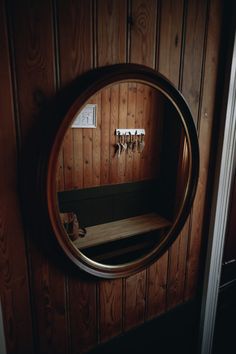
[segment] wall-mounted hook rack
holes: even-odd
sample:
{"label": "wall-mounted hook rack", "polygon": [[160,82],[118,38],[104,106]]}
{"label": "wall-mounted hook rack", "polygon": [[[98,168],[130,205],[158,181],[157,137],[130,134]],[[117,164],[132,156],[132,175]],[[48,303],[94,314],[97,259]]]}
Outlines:
{"label": "wall-mounted hook rack", "polygon": [[145,135],[145,129],[116,129],[115,131],[115,135],[128,135],[126,136],[131,135]]}

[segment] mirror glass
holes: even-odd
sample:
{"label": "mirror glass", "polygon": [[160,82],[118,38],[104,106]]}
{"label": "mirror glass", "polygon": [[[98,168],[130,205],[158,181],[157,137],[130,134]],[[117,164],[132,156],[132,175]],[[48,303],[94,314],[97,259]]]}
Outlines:
{"label": "mirror glass", "polygon": [[91,260],[108,265],[118,265],[131,262],[150,253],[172,227],[183,206],[188,183],[190,166],[189,152],[183,120],[173,102],[160,90],[144,82],[131,80],[117,82],[102,89],[92,96],[75,115],[72,124],[68,128],[63,140],[58,157],[55,182],[60,218],[65,234],[76,249]]}

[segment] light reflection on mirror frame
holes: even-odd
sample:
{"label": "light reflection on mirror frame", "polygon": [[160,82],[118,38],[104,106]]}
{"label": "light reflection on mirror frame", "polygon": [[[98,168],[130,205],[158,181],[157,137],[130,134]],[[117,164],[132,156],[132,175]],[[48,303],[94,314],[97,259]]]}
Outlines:
{"label": "light reflection on mirror frame", "polygon": [[[57,132],[49,158],[47,181],[47,196],[49,216],[52,226],[58,241],[64,251],[75,264],[92,274],[110,278],[114,278],[130,274],[145,267],[146,265],[155,260],[168,248],[175,239],[183,226],[191,207],[196,189],[198,174],[199,155],[197,137],[193,119],[186,103],[180,93],[164,78],[153,70],[137,65],[124,64],[101,69],[101,76],[97,71],[93,79],[88,80],[75,101],[64,118]],[[188,168],[188,172],[186,180],[186,188],[182,188],[183,199],[178,206],[176,216],[168,230],[159,237],[159,242],[152,244],[152,247],[145,253],[136,258],[123,260],[121,264],[107,264],[104,260],[104,263],[84,252],[80,251],[69,238],[60,218],[60,212],[57,201],[56,173],[55,173],[60,150],[65,135],[68,128],[72,123],[77,113],[80,112],[86,103],[91,103],[91,97],[95,95],[102,89],[107,90],[107,87],[114,87],[118,85],[124,85],[129,81],[133,85],[146,86],[153,89],[161,94],[170,104],[178,114],[179,120],[179,124],[184,131],[183,156],[189,158],[181,160]],[[139,222],[135,219],[135,223]]]}

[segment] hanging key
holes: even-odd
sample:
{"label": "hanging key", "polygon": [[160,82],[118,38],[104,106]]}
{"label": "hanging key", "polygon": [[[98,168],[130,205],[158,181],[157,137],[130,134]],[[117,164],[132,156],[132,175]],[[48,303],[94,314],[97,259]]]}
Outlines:
{"label": "hanging key", "polygon": [[132,151],[135,152],[137,148],[137,132],[136,130],[135,134],[132,144]]}
{"label": "hanging key", "polygon": [[117,156],[120,157],[122,149],[121,140],[120,132],[118,136],[118,141],[115,145],[115,154],[119,155]]}
{"label": "hanging key", "polygon": [[126,137],[127,136],[123,135],[123,138],[121,142],[121,152],[124,151],[128,150],[127,149],[127,146]]}
{"label": "hanging key", "polygon": [[129,151],[132,151],[133,144],[132,137],[131,133],[129,131],[129,140],[127,144],[127,147]]}
{"label": "hanging key", "polygon": [[115,156],[117,153],[118,157],[119,157],[121,153],[121,145],[119,142],[115,144]]}
{"label": "hanging key", "polygon": [[144,149],[145,145],[144,137],[144,134],[141,134],[141,138],[139,144],[139,150],[140,154]]}

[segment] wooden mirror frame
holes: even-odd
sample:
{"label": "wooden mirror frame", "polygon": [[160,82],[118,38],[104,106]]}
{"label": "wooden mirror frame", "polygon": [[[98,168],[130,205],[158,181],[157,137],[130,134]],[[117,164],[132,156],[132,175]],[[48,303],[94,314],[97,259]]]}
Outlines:
{"label": "wooden mirror frame", "polygon": [[[141,270],[151,263],[158,259],[170,246],[178,236],[189,214],[195,196],[199,171],[199,151],[198,140],[194,122],[189,108],[181,93],[164,77],[157,72],[151,69],[141,65],[129,64],[120,64],[116,65],[104,67],[91,71],[79,78],[75,85],[73,97],[69,99],[70,103],[64,106],[65,115],[59,119],[52,134],[46,159],[44,177],[48,217],[55,236],[61,248],[73,263],[81,269],[93,275],[105,278],[116,278],[130,275],[135,272]],[[72,244],[61,222],[58,205],[56,186],[56,169],[58,157],[65,133],[72,122],[76,114],[83,106],[90,97],[106,86],[129,80],[139,82],[151,86],[159,91],[167,97],[178,112],[185,132],[189,154],[189,172],[184,199],[180,208],[178,214],[169,231],[152,251],[138,259],[128,263],[117,265],[110,265],[99,263],[87,257]]]}

